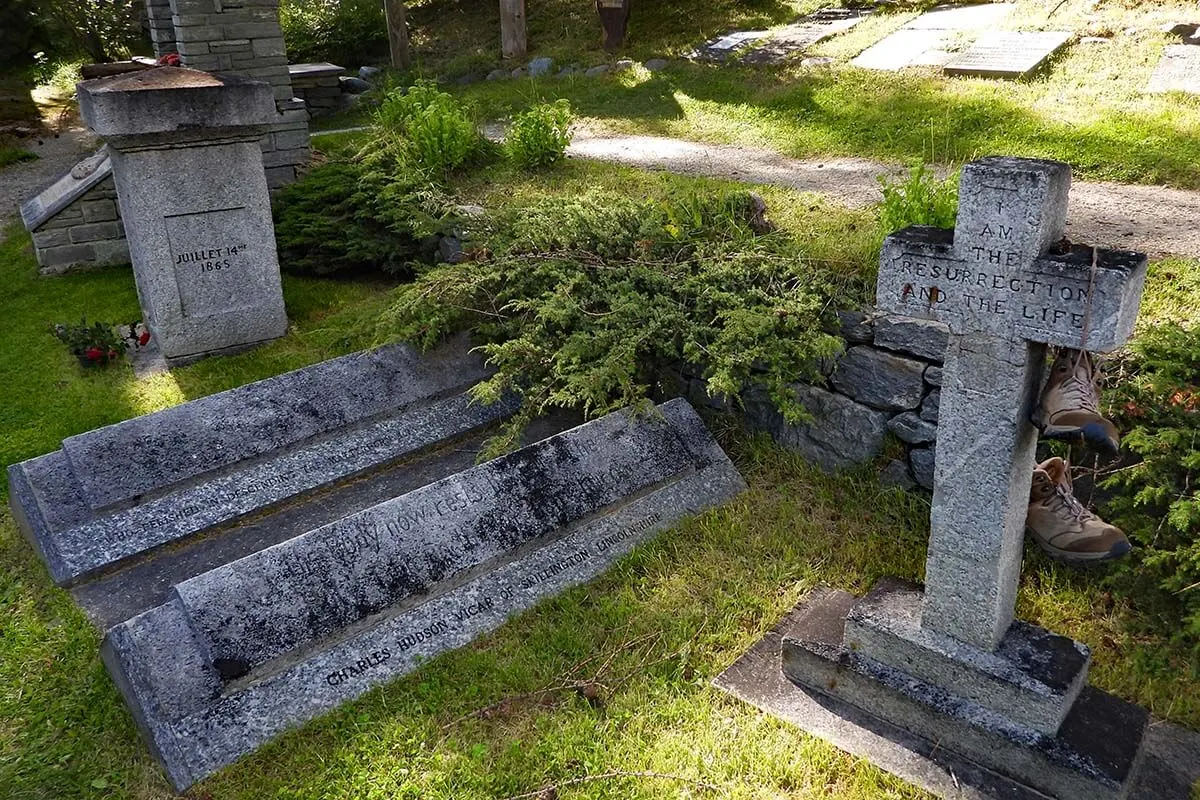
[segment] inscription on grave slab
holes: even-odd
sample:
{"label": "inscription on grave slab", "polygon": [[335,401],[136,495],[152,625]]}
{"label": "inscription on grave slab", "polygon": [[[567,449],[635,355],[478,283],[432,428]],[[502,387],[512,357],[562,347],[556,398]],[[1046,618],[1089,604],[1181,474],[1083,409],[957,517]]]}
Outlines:
{"label": "inscription on grave slab", "polygon": [[660,406],[655,417],[618,412],[470,469],[179,584],[169,601],[111,629],[101,654],[174,785],[182,789],[293,726],[334,707],[448,649],[461,646],[541,599],[594,577],[640,542],[683,517],[728,500],[746,486],[690,406],[678,399]]}
{"label": "inscription on grave slab", "polygon": [[1068,32],[1006,32],[987,32],[963,53],[950,60],[943,70],[950,75],[1010,78],[1018,78],[1032,73],[1070,40],[1072,34]]}

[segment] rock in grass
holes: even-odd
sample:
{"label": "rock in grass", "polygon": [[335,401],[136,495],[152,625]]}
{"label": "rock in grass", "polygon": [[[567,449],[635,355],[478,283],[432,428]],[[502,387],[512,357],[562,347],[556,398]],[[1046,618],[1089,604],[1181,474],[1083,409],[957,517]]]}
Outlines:
{"label": "rock in grass", "polygon": [[585,77],[596,77],[604,75],[610,71],[610,67],[607,65],[598,65],[590,68],[585,71]]}
{"label": "rock in grass", "polygon": [[531,60],[528,66],[528,74],[532,77],[539,77],[549,74],[554,64],[553,59],[548,57],[541,57]]}

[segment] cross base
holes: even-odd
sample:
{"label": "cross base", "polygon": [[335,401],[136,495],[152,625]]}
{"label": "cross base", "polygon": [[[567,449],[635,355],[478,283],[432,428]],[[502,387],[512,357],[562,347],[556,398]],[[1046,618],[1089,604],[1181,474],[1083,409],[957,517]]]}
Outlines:
{"label": "cross base", "polygon": [[[1049,735],[1019,724],[935,684],[869,658],[847,644],[845,630],[859,600],[846,592],[820,589],[785,618],[774,631],[715,681],[716,685],[944,797],[1058,798],[1062,800],[1095,800],[1139,796],[1139,787],[1151,781],[1157,798],[1187,800],[1189,778],[1143,774],[1148,711],[1090,687],[1082,689],[1057,734]],[[1195,755],[1200,754],[1200,743],[1193,737],[1186,746]]]}

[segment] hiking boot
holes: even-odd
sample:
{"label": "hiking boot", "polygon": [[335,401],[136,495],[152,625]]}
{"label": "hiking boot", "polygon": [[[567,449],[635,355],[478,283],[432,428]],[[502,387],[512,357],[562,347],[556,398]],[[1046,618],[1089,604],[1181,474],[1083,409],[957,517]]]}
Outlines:
{"label": "hiking boot", "polygon": [[1089,561],[1116,558],[1131,551],[1131,544],[1121,530],[1107,523],[1085,508],[1074,496],[1068,463],[1061,458],[1053,457],[1034,468],[1026,525],[1040,546],[1055,559],[1066,561]]}
{"label": "hiking boot", "polygon": [[1117,454],[1119,443],[1119,434],[1115,426],[1099,414],[1099,372],[1087,351],[1063,348],[1052,365],[1051,372],[1041,395],[1038,409],[1034,412],[1033,421],[1044,438],[1067,441],[1072,444],[1081,444],[1110,457]]}

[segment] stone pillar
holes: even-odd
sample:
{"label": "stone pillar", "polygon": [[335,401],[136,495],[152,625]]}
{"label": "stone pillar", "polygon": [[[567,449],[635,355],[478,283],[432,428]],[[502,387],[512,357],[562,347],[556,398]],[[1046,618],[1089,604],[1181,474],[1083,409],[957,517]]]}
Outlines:
{"label": "stone pillar", "polygon": [[151,38],[153,43],[155,56],[160,58],[166,54],[178,51],[172,15],[170,0],[146,0],[146,6]]}
{"label": "stone pillar", "polygon": [[78,86],[81,115],[92,131],[107,140],[139,296],[146,322],[167,362],[181,363],[209,354],[238,349],[284,335],[287,329],[267,186],[258,141],[277,116],[269,85],[234,76],[217,76],[181,68],[163,67],[86,82]]}
{"label": "stone pillar", "polygon": [[294,97],[288,67],[284,40],[278,17],[278,0],[241,0],[225,3],[220,0],[170,0],[178,49],[184,66],[209,72],[234,73],[270,83],[279,114],[260,142],[269,185],[273,188],[292,182],[309,159],[308,117],[303,101]]}

